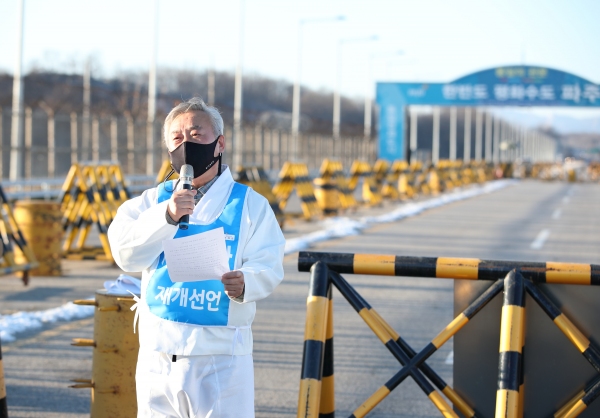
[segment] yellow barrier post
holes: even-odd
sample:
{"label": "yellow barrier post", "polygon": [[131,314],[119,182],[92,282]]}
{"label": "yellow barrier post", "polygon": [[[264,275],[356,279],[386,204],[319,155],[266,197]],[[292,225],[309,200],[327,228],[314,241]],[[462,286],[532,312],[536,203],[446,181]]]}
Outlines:
{"label": "yellow barrier post", "polygon": [[133,332],[134,313],[130,310],[133,300],[131,296],[109,294],[104,290],[98,290],[95,296],[95,301],[74,301],[75,304],[96,306],[94,318],[94,336],[93,340],[83,339],[74,339],[72,345],[93,347],[92,366],[92,379],[76,379],[72,388],[91,388],[91,418],[128,418],[137,416],[137,406],[135,384],[135,373],[139,346],[138,335]]}
{"label": "yellow barrier post", "polygon": [[0,418],[8,418],[7,402],[6,397],[6,388],[5,384],[3,364],[2,357],[2,352],[1,339],[0,342]]}
{"label": "yellow barrier post", "polygon": [[525,300],[523,278],[519,271],[511,271],[505,279],[500,336],[498,377],[498,387],[496,399],[495,418],[519,418],[522,413],[520,391],[523,381],[523,354],[525,314]]}
{"label": "yellow barrier post", "polygon": [[[323,369],[328,323],[328,312],[331,290],[331,285],[329,279],[329,271],[325,263],[316,263],[311,269],[311,275],[309,293],[307,300],[307,317],[304,338],[304,346],[297,418],[319,418],[321,403]],[[323,404],[327,408],[334,404],[332,398]],[[328,381],[327,393],[334,386]]]}

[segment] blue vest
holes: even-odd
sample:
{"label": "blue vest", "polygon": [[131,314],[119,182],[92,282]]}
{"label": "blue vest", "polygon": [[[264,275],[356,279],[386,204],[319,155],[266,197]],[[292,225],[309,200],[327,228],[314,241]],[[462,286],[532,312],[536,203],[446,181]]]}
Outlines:
{"label": "blue vest", "polygon": [[[146,293],[146,300],[151,312],[161,318],[176,322],[207,326],[227,326],[230,300],[220,279],[194,282],[172,282],[169,275],[164,253],[160,255],[157,267],[149,282]],[[190,224],[187,230],[178,229],[174,239],[192,235],[223,227],[226,240],[226,246],[229,253],[229,268],[233,271],[239,242],[239,237],[243,208],[248,187],[235,182],[226,204],[221,214],[213,223],[206,225],[200,225]],[[174,181],[162,183],[158,186],[158,203],[170,199],[173,192]],[[202,256],[202,248],[198,248],[198,257]]]}

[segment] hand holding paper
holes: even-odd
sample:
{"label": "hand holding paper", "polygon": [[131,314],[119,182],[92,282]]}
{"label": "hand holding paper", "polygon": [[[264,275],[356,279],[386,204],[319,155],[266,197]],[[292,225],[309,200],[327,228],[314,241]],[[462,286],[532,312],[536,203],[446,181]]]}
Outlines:
{"label": "hand holding paper", "polygon": [[218,228],[202,233],[193,235],[186,237],[163,241],[163,248],[169,272],[170,279],[174,282],[187,282],[207,280],[221,280],[221,276],[230,270],[228,261],[229,257],[225,244],[224,228]]}

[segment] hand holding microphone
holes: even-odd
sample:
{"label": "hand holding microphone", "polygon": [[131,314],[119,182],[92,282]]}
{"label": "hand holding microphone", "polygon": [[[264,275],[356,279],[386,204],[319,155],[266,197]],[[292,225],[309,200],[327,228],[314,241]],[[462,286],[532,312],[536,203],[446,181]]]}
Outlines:
{"label": "hand holding microphone", "polygon": [[192,181],[194,177],[193,172],[193,166],[185,164],[187,165],[182,165],[180,172],[180,180],[182,184],[182,189],[174,192],[168,207],[169,214],[173,220],[178,220],[180,229],[188,229],[189,215],[193,212],[195,205],[194,198],[196,191],[192,189]]}

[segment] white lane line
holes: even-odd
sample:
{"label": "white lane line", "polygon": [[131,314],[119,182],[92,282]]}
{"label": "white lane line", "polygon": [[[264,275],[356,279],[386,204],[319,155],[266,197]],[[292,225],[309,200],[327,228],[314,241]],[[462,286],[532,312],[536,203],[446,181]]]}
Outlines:
{"label": "white lane line", "polygon": [[562,213],[562,210],[560,209],[556,209],[553,213],[552,218],[555,219],[555,220],[560,218]]}
{"label": "white lane line", "polygon": [[448,355],[445,361],[445,364],[453,365],[454,363],[454,353],[452,350]]}
{"label": "white lane line", "polygon": [[568,196],[564,196],[566,197],[563,197],[562,201],[564,204],[568,204],[570,201],[570,197]]}
{"label": "white lane line", "polygon": [[550,235],[550,231],[549,229],[545,229],[540,232],[532,243],[531,242],[530,248],[538,250],[542,248],[545,242],[549,236]]}

